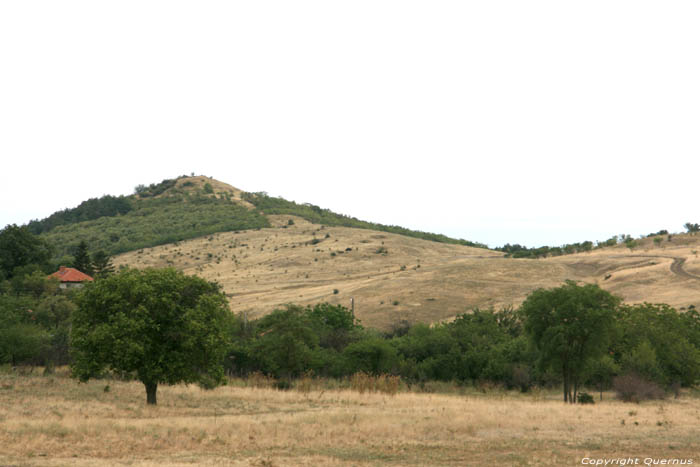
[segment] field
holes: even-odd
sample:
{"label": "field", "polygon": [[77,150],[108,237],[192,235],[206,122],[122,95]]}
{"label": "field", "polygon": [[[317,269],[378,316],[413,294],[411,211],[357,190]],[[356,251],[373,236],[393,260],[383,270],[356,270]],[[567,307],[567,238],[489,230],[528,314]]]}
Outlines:
{"label": "field", "polygon": [[222,233],[167,245],[130,252],[116,257],[115,265],[174,267],[221,283],[229,298],[232,311],[258,317],[285,303],[314,304],[323,301],[350,306],[351,297],[355,299],[356,315],[364,325],[384,329],[403,320],[413,323],[446,320],[475,308],[518,306],[530,292],[540,287],[555,287],[570,279],[594,283],[622,297],[628,303],[666,303],[681,309],[692,304],[700,305],[700,260],[696,257],[700,246],[700,236],[674,235],[670,242],[666,236],[657,244],[652,238],[644,239],[633,251],[622,245],[577,254],[543,259],[522,259],[504,258],[502,253],[481,248],[434,242],[383,232],[343,227],[325,227],[309,223],[297,216],[268,216],[273,227],[247,231]]}
{"label": "field", "polygon": [[364,393],[310,383],[302,390],[280,391],[267,388],[246,387],[241,380],[211,391],[179,385],[159,388],[159,406],[147,408],[141,383],[100,380],[81,385],[67,377],[65,368],[52,376],[0,374],[0,465],[243,465],[266,466],[305,465],[357,466],[372,465],[581,465],[582,458],[635,458],[691,459],[700,462],[700,397],[696,391],[668,401],[627,404],[610,399],[610,393],[593,406],[568,406],[559,401],[558,391],[534,391],[528,395],[491,389],[483,393],[471,388],[442,387],[448,393]]}

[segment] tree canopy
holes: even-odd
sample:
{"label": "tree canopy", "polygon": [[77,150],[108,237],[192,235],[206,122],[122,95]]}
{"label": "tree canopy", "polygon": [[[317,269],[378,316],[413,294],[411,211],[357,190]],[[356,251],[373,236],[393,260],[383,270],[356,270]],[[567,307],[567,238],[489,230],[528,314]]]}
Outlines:
{"label": "tree canopy", "polygon": [[540,363],[544,366],[560,371],[563,378],[564,401],[574,403],[578,386],[582,382],[585,370],[592,360],[602,355],[607,351],[610,338],[614,330],[614,322],[615,310],[620,302],[619,298],[593,284],[580,286],[572,281],[568,281],[561,287],[550,289],[540,289],[530,294],[521,307],[524,320],[525,331],[529,334],[540,352]]}
{"label": "tree canopy", "polygon": [[52,251],[49,245],[43,240],[32,234],[30,230],[25,226],[19,227],[13,223],[0,230],[0,280],[7,278],[11,278],[15,273],[16,269],[31,265],[45,266],[48,262],[51,256]]}
{"label": "tree canopy", "polygon": [[74,312],[71,339],[74,361],[72,367],[73,375],[83,382],[107,370],[121,375],[134,376],[145,385],[148,404],[156,404],[157,384],[197,383],[206,388],[212,388],[224,381],[223,360],[228,348],[232,318],[226,299],[219,286],[194,276],[189,276],[170,268],[140,270],[128,269],[87,285],[78,298],[78,309]]}

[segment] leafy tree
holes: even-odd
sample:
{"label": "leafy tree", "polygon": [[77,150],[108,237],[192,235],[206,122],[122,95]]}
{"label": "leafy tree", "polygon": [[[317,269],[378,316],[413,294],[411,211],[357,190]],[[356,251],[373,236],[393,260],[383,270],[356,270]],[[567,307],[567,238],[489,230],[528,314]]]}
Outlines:
{"label": "leafy tree", "polygon": [[700,224],[696,223],[691,223],[689,222],[683,225],[686,228],[687,232],[693,235],[698,232],[700,231]]}
{"label": "leafy tree", "polygon": [[218,285],[194,276],[189,276],[170,268],[140,270],[126,269],[105,279],[88,284],[78,296],[78,307],[73,316],[71,339],[73,357],[72,374],[83,382],[107,370],[128,376],[134,375],[145,385],[148,404],[156,404],[157,384],[197,383],[206,388],[214,387],[223,381],[223,360],[229,345],[227,337],[233,320],[225,297]]}
{"label": "leafy tree", "polygon": [[92,265],[92,261],[88,252],[88,246],[85,241],[81,241],[76,250],[72,267],[88,275],[92,276],[94,273]]}
{"label": "leafy tree", "polygon": [[605,355],[591,362],[588,369],[589,377],[589,382],[595,385],[600,390],[600,399],[602,402],[603,395],[603,391],[606,387],[608,388],[612,385],[613,377],[620,372],[620,368],[610,355]]}
{"label": "leafy tree", "polygon": [[15,224],[5,226],[0,232],[0,280],[11,278],[15,273],[15,269],[30,265],[46,266],[52,254],[52,250],[48,244],[42,239],[36,236],[25,226],[19,227]]}
{"label": "leafy tree", "polygon": [[[700,381],[700,315],[693,309],[681,314],[668,305],[646,303],[631,306],[625,304],[617,309],[616,320],[619,335],[612,347],[615,353],[616,361],[632,366],[636,365],[635,359],[646,362],[646,369],[631,368],[661,383],[679,382],[685,386],[691,386]],[[630,358],[630,353],[638,353],[638,357]]]}
{"label": "leafy tree", "polygon": [[284,308],[276,310],[264,317],[257,323],[259,336],[254,347],[268,373],[272,373],[289,381],[300,374],[311,366],[314,358],[314,350],[318,345],[318,337],[314,331],[311,323],[303,308],[297,305],[288,305]]}
{"label": "leafy tree", "polygon": [[355,319],[351,311],[341,305],[334,305],[327,303],[319,303],[312,308],[308,306],[305,313],[308,318],[310,324],[319,338],[319,345],[324,348],[331,348],[337,351],[341,351],[351,342],[356,339],[356,335],[362,328],[360,325],[355,323]]}
{"label": "leafy tree", "polygon": [[644,340],[629,352],[624,355],[622,361],[622,368],[625,373],[632,373],[642,377],[649,381],[660,382],[664,380],[663,370],[659,364],[656,352],[648,340]]}
{"label": "leafy tree", "polygon": [[17,323],[6,328],[0,329],[0,362],[12,364],[14,366],[34,360],[38,359],[43,352],[48,347],[50,337],[46,332],[37,326],[31,324],[21,323]]}
{"label": "leafy tree", "polygon": [[366,373],[378,375],[392,372],[398,367],[398,357],[396,349],[387,341],[379,337],[374,337],[361,340],[351,344],[345,348],[343,353],[348,363],[348,372],[351,373],[362,371]]}
{"label": "leafy tree", "polygon": [[538,289],[527,297],[520,310],[524,318],[525,330],[539,350],[541,365],[559,370],[563,379],[564,402],[575,403],[577,390],[589,362],[602,355],[608,348],[608,344],[614,329],[614,311],[621,300],[598,286],[590,284],[581,286],[572,281],[567,281],[563,286],[551,289]]}
{"label": "leafy tree", "polygon": [[92,264],[93,270],[95,277],[99,278],[103,278],[111,274],[113,274],[115,269],[112,263],[111,258],[103,249],[93,254],[92,259]]}

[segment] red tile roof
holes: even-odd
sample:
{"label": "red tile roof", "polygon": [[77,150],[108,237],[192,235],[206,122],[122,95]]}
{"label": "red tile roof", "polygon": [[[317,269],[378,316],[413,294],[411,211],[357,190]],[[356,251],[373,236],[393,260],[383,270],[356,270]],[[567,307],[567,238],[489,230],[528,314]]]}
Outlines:
{"label": "red tile roof", "polygon": [[61,266],[58,271],[50,275],[49,277],[57,278],[62,282],[76,282],[93,281],[94,279],[88,275],[74,268],[72,268]]}

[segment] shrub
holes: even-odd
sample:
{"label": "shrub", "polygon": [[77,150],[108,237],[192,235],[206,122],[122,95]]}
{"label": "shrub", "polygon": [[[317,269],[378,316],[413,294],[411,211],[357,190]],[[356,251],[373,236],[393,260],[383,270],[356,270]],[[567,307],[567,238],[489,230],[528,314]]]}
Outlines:
{"label": "shrub", "polygon": [[256,371],[249,374],[246,381],[246,386],[251,386],[257,388],[271,388],[275,383],[274,378],[268,376],[259,371]]}
{"label": "shrub", "polygon": [[613,384],[614,389],[618,398],[625,402],[639,402],[645,400],[665,399],[665,393],[661,387],[655,383],[645,379],[634,373],[629,373],[615,378]]}
{"label": "shrub", "polygon": [[207,183],[204,184],[204,193],[208,194],[212,194],[213,192],[213,188],[211,184],[207,182]]}
{"label": "shrub", "polygon": [[528,367],[521,365],[517,365],[513,367],[511,377],[511,384],[515,387],[519,388],[520,391],[524,393],[529,391],[531,387],[531,380],[530,371]]}
{"label": "shrub", "polygon": [[397,393],[400,386],[401,380],[400,376],[396,376],[383,374],[376,376],[371,375],[361,371],[352,375],[350,379],[350,384],[352,389],[360,393],[369,392],[380,392],[386,394],[394,395]]}
{"label": "shrub", "polygon": [[284,391],[291,389],[292,385],[290,381],[285,379],[283,379],[275,382],[274,387],[279,390],[286,390]]}
{"label": "shrub", "polygon": [[578,403],[581,404],[594,404],[594,400],[592,396],[588,393],[584,392],[582,392],[578,394],[577,399]]}

